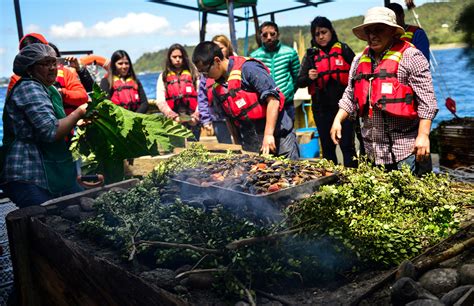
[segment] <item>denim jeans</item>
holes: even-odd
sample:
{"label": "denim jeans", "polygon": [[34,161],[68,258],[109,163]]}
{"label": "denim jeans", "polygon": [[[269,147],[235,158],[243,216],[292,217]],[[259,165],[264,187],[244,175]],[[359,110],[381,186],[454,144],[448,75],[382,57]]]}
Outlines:
{"label": "denim jeans", "polygon": [[16,204],[19,208],[23,208],[28,206],[39,205],[43,203],[56,197],[74,193],[79,192],[83,190],[79,185],[77,185],[70,189],[65,191],[59,195],[52,195],[49,191],[34,184],[25,182],[20,182],[16,181],[14,182],[9,182],[1,186],[2,189],[11,201]]}

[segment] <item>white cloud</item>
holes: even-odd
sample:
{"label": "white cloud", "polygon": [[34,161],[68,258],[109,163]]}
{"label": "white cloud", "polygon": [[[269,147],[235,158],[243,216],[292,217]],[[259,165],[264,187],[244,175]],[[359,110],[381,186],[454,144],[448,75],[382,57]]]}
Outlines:
{"label": "white cloud", "polygon": [[0,48],[0,55],[2,55],[6,53],[6,49],[4,48]]}
{"label": "white cloud", "polygon": [[24,34],[33,33],[41,33],[42,31],[41,32],[41,27],[39,25],[33,24],[31,24],[26,27],[26,32],[25,30]]}
{"label": "white cloud", "polygon": [[118,17],[106,22],[101,21],[88,28],[81,22],[70,22],[63,25],[54,25],[50,27],[50,36],[57,38],[62,38],[67,39],[72,38],[95,37],[104,37],[108,38],[113,37],[121,37],[133,35],[150,34],[157,33],[165,29],[169,26],[169,22],[163,17],[157,16],[147,13],[130,13],[123,17]]}
{"label": "white cloud", "polygon": [[[223,34],[229,36],[229,27],[228,23],[208,23],[206,27],[206,38],[210,39],[213,36],[219,34]],[[184,25],[184,26],[180,31],[180,35],[187,36],[198,36],[199,34],[199,21],[193,21]]]}
{"label": "white cloud", "polygon": [[52,25],[50,28],[50,34],[52,37],[59,38],[63,38],[67,39],[74,38],[82,38],[86,36],[88,31],[82,22],[70,22],[60,26],[56,25]]}

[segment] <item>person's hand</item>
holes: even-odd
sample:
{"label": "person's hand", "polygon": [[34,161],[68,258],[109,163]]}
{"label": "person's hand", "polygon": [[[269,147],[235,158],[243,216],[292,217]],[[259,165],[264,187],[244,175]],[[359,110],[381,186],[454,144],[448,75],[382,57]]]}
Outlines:
{"label": "person's hand", "polygon": [[206,131],[207,136],[211,136],[215,134],[214,133],[213,126],[211,122],[204,124],[203,126]]}
{"label": "person's hand", "polygon": [[77,58],[72,56],[67,56],[69,57],[65,57],[66,61],[69,63],[69,67],[73,68],[77,71],[81,70],[80,69],[80,67],[79,62]]}
{"label": "person's hand", "polygon": [[264,136],[261,149],[262,154],[266,155],[271,153],[272,152],[276,152],[276,150],[275,139],[273,135],[264,135]]}
{"label": "person's hand", "polygon": [[416,156],[416,159],[418,162],[423,161],[427,161],[430,156],[430,146],[429,135],[425,134],[426,133],[421,133],[420,135],[419,133],[415,141],[415,146],[413,152]]}
{"label": "person's hand", "polygon": [[414,1],[415,0],[405,0],[405,3],[407,7],[407,9],[411,9],[417,6],[415,4]]}
{"label": "person's hand", "polygon": [[79,126],[84,126],[90,123],[92,121],[87,119],[82,119],[82,118],[86,113],[88,105],[88,103],[84,103],[75,110],[74,112],[78,114],[80,119],[78,120],[76,124]]}
{"label": "person's hand", "polygon": [[315,80],[318,76],[317,70],[315,69],[311,69],[308,71],[308,75],[311,80]]}
{"label": "person's hand", "polygon": [[192,120],[188,121],[188,123],[190,126],[195,126],[199,123],[199,119],[195,118],[196,117],[191,117],[191,119]]}
{"label": "person's hand", "polygon": [[340,121],[335,118],[335,119],[333,122],[330,132],[330,136],[333,142],[337,145],[342,137],[342,126]]}

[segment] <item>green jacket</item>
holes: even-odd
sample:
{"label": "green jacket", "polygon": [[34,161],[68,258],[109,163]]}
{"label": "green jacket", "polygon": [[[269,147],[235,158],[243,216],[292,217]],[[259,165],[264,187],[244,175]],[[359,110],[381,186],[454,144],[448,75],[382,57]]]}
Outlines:
{"label": "green jacket", "polygon": [[261,47],[252,52],[250,56],[261,61],[270,69],[272,78],[273,78],[279,88],[285,96],[286,103],[293,102],[294,94],[296,90],[296,82],[300,67],[300,64],[297,52],[291,47],[284,45],[279,42],[276,51],[272,52],[267,51],[264,46]]}

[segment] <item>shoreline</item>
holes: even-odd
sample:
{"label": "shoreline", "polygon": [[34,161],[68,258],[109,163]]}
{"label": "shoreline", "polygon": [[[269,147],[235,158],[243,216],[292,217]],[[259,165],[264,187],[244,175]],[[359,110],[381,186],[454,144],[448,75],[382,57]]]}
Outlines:
{"label": "shoreline", "polygon": [[430,45],[430,49],[433,50],[442,50],[451,49],[466,48],[467,46],[467,44],[466,43],[458,42],[456,43],[438,44],[436,44]]}
{"label": "shoreline", "polygon": [[[457,43],[437,44],[430,45],[430,50],[442,50],[453,49],[466,48],[468,44],[461,42],[457,42]],[[0,77],[0,87],[5,87],[8,85],[9,81],[9,77]],[[152,73],[156,73],[158,72],[149,71],[145,72],[139,72],[142,74]],[[6,79],[5,83],[2,79]]]}

